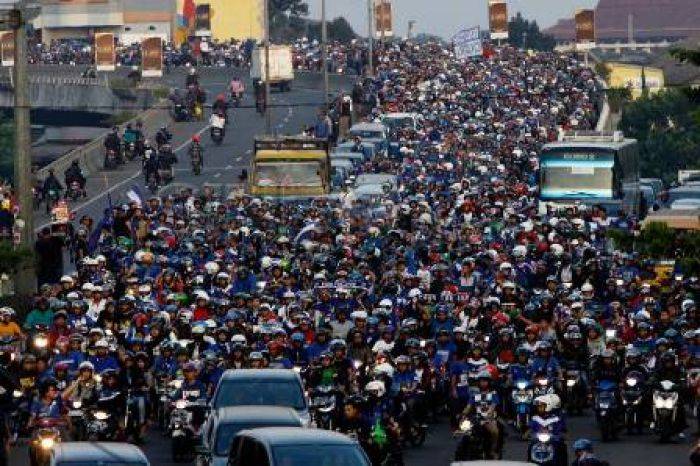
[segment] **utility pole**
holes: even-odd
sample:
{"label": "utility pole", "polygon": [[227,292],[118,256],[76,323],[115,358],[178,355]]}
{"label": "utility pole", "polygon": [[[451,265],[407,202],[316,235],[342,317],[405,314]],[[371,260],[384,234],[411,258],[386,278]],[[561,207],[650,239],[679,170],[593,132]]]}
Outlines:
{"label": "utility pole", "polygon": [[368,56],[369,72],[369,76],[373,76],[373,72],[374,68],[373,63],[373,32],[374,10],[373,8],[374,0],[367,0],[368,22]]}
{"label": "utility pole", "polygon": [[324,86],[324,102],[325,104],[324,111],[328,111],[329,99],[329,83],[327,59],[327,34],[326,11],[326,0],[321,0],[321,59],[323,68]]}
{"label": "utility pole", "polygon": [[[20,245],[29,250],[34,252],[34,227],[31,176],[30,106],[27,70],[27,44],[26,29],[21,6],[9,11],[9,24],[14,32],[15,49],[14,66],[14,181],[17,198],[20,208],[18,218],[16,222],[20,235]],[[18,294],[30,294],[36,291],[36,273],[34,261],[30,260],[21,265],[16,276],[15,286]]]}
{"label": "utility pole", "polygon": [[266,134],[269,135],[272,133],[271,128],[270,97],[270,35],[269,12],[269,0],[263,0],[264,6],[264,20],[265,64],[265,82],[264,80],[265,103]]}

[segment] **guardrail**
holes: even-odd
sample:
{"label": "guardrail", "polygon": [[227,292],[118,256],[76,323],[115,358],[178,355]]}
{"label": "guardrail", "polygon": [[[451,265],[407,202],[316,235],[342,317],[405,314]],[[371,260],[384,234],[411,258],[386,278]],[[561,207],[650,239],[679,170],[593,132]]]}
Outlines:
{"label": "guardrail", "polygon": [[[61,177],[65,170],[76,160],[80,163],[81,168],[86,176],[102,170],[104,159],[104,139],[112,132],[108,130],[90,142],[79,147],[65,154],[37,171],[37,176],[41,179],[47,177],[50,169],[54,170],[57,176]],[[141,121],[146,129],[153,126],[154,122],[159,122],[166,118],[170,118],[164,101],[157,104],[154,108],[147,110],[142,114],[132,119],[120,126],[122,132],[128,123],[134,125],[137,121]],[[160,123],[156,123],[156,127],[162,126]]]}
{"label": "guardrail", "polygon": [[[30,85],[64,86],[97,86],[108,87],[108,82],[107,77],[101,78],[88,78],[76,76],[62,76],[40,75],[33,75],[29,74],[27,79]],[[13,74],[11,73],[0,75],[0,85],[14,87]]]}

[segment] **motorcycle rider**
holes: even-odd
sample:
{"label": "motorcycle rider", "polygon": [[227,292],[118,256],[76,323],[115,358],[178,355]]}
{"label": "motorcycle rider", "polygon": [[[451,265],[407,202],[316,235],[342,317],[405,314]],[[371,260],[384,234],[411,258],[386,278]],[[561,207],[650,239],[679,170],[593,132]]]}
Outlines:
{"label": "motorcycle rider", "polygon": [[189,148],[189,154],[192,164],[198,163],[203,167],[203,149],[200,143],[202,138],[197,134],[191,137],[191,144]]}
{"label": "motorcycle rider", "polygon": [[162,126],[156,134],[155,138],[156,144],[156,148],[160,151],[163,145],[168,144],[172,138],[172,134],[168,130],[166,126]]}
{"label": "motorcycle rider", "polygon": [[78,160],[74,160],[69,167],[64,173],[66,187],[69,187],[74,181],[78,182],[80,188],[82,192],[83,197],[86,197],[86,193],[85,188],[86,179],[81,170]]}
{"label": "motorcycle rider", "polygon": [[477,391],[470,394],[469,402],[464,411],[465,416],[470,416],[474,414],[480,404],[488,401],[490,415],[486,418],[479,420],[484,431],[489,435],[490,439],[489,443],[490,451],[486,452],[487,459],[498,459],[500,454],[500,448],[501,428],[499,418],[500,397],[497,390],[492,387],[492,378],[490,373],[486,370],[481,370],[477,377]]}
{"label": "motorcycle rider", "polygon": [[686,401],[686,390],[683,388],[686,387],[686,375],[684,369],[678,365],[675,353],[669,350],[662,354],[658,365],[651,377],[648,384],[653,388],[658,386],[663,381],[667,380],[673,382],[679,394],[679,399],[677,405],[677,409],[675,429],[681,439],[685,438],[684,431],[687,427],[685,407]]}
{"label": "motorcycle rider", "polygon": [[399,441],[399,427],[392,415],[393,407],[391,402],[386,396],[385,383],[379,380],[375,380],[368,383],[365,387],[367,398],[366,417],[371,430],[368,444],[369,456],[374,466],[384,463],[388,455],[391,459],[390,464],[403,465],[401,445]]}
{"label": "motorcycle rider", "polygon": [[212,113],[218,115],[223,118],[224,122],[227,122],[228,118],[227,112],[228,108],[228,104],[224,94],[219,94],[216,98],[212,105]]}
{"label": "motorcycle rider", "polygon": [[[134,128],[133,128],[131,123],[128,123],[124,131],[123,136],[123,141],[125,148],[134,143],[135,149],[136,154],[133,154],[134,157],[139,154],[139,147],[140,141],[142,134]],[[117,142],[119,141],[119,137],[117,133],[114,136]]]}
{"label": "motorcycle rider", "polygon": [[[111,131],[106,137],[104,141],[105,152],[114,151],[116,157],[118,160],[121,156],[121,141],[119,137],[118,131],[118,127],[114,126]],[[124,134],[124,141],[127,145],[127,134],[130,134],[131,129],[131,125],[128,124]]]}
{"label": "motorcycle rider", "polygon": [[[175,393],[173,397],[173,401],[183,399],[192,402],[205,402],[207,398],[207,389],[204,383],[198,377],[198,372],[196,364],[190,361],[184,364],[182,370],[184,379],[180,388]],[[205,419],[204,410],[198,409],[193,411],[192,424],[196,433],[202,425]]]}
{"label": "motorcycle rider", "polygon": [[245,91],[245,86],[242,80],[236,76],[234,76],[230,83],[229,88],[233,99],[240,101]]}
{"label": "motorcycle rider", "polygon": [[[545,395],[537,397],[533,402],[534,408],[534,414],[529,423],[529,434],[532,439],[536,439],[538,434],[542,432],[548,432],[552,437],[552,441],[556,451],[555,456],[560,459],[557,464],[562,466],[567,464],[567,452],[566,445],[563,439],[563,435],[566,431],[566,425],[564,421],[556,411],[554,402],[559,400],[557,395]],[[530,451],[532,444],[528,447],[528,460],[530,457]]]}
{"label": "motorcycle rider", "polygon": [[159,162],[157,154],[151,149],[147,149],[144,153],[144,174],[147,185],[153,176],[154,176],[156,185],[160,186],[161,182],[159,172]]}
{"label": "motorcycle rider", "polygon": [[39,418],[61,418],[62,406],[58,388],[58,382],[52,378],[48,378],[41,383],[39,390],[39,397],[33,400],[29,409],[30,417],[27,428],[32,429]]}
{"label": "motorcycle rider", "polygon": [[56,177],[54,169],[50,167],[48,177],[44,181],[42,189],[44,199],[46,199],[49,194],[52,190],[58,193],[63,192],[63,187],[57,177]]}

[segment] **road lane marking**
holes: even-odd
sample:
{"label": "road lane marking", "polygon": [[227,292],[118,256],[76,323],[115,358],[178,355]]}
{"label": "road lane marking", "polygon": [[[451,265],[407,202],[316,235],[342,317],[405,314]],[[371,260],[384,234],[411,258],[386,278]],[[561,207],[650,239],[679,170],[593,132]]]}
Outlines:
{"label": "road lane marking", "polygon": [[225,170],[229,170],[233,169],[233,166],[231,165],[227,165],[225,168]]}
{"label": "road lane marking", "polygon": [[212,178],[218,178],[222,175],[220,174],[222,173],[218,172],[212,176],[214,177]]}
{"label": "road lane marking", "polygon": [[240,156],[235,159],[237,163],[238,162],[241,161],[242,157]]}

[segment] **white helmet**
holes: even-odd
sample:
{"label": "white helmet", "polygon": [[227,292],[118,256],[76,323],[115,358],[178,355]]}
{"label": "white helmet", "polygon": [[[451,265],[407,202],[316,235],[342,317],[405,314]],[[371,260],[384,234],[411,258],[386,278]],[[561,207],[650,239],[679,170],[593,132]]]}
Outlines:
{"label": "white helmet", "polygon": [[208,274],[213,275],[214,275],[219,272],[220,268],[217,262],[210,261],[206,263],[204,267]]}
{"label": "white helmet", "polygon": [[383,397],[386,392],[385,386],[383,382],[375,380],[368,383],[365,387],[365,391],[368,392],[376,392],[376,393],[379,398]]}
{"label": "white helmet", "polygon": [[385,362],[378,365],[374,368],[374,374],[377,375],[384,375],[388,377],[392,378],[394,374],[394,367],[390,364]]}

